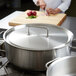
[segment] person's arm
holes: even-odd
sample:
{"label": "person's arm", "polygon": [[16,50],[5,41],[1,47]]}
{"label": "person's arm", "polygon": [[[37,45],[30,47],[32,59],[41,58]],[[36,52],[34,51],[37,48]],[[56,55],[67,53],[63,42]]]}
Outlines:
{"label": "person's arm", "polygon": [[37,6],[41,6],[39,7],[44,10],[46,6],[46,2],[45,4],[44,0],[33,0],[33,1]]}
{"label": "person's arm", "polygon": [[69,8],[71,1],[72,0],[62,0],[62,4],[59,5],[58,8],[59,9],[63,12],[64,12]]}
{"label": "person's arm", "polygon": [[61,13],[59,12],[64,12],[69,8],[71,1],[72,0],[62,0],[62,3],[55,9],[50,8],[46,9],[47,13],[47,15]]}
{"label": "person's arm", "polygon": [[50,16],[48,15],[52,14],[56,14],[61,12],[62,11],[58,8],[54,9],[50,8],[47,8],[46,11],[46,15]]}
{"label": "person's arm", "polygon": [[38,0],[34,0],[32,1],[36,4],[35,5],[39,6],[37,4]]}

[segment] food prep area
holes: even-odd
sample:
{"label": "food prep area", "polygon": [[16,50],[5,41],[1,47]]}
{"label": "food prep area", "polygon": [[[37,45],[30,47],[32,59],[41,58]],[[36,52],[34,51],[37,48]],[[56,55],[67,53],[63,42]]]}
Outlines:
{"label": "food prep area", "polygon": [[[0,21],[0,76],[60,76],[76,76],[76,41],[76,16],[75,12],[70,12],[72,13],[72,16],[69,12],[73,10],[74,11],[74,7],[73,9],[70,9],[71,8],[73,7],[70,7],[69,10],[65,13],[68,14],[62,23],[61,26],[55,25],[57,26],[55,26],[51,24],[42,24],[38,23],[34,24],[24,24],[20,26],[9,26],[9,22],[17,16],[18,16],[27,10],[30,9],[38,10],[39,8],[35,6],[33,2],[31,1],[22,1],[22,5],[19,6],[19,8],[12,7],[8,7],[11,5],[7,4],[7,8],[6,6],[2,6],[2,8],[0,8],[1,12]],[[72,1],[72,6],[76,6],[74,4]],[[30,7],[28,6],[29,4],[30,6]],[[4,8],[5,10],[5,11],[3,10]],[[4,14],[1,13],[5,12],[4,13]],[[36,12],[35,13],[36,15]]]}
{"label": "food prep area", "polygon": [[[3,65],[0,67],[1,69],[0,70],[0,74],[3,76],[15,76],[13,75],[20,76],[34,76],[32,75],[41,76],[46,76],[46,71],[33,71],[22,69],[21,69],[18,67],[12,64],[7,61],[8,60],[6,56],[5,49],[4,51],[5,48],[1,39],[1,43],[2,43],[0,48],[3,50],[0,50],[0,55],[1,53],[0,60],[0,65]],[[76,26],[76,20],[75,22],[76,18],[74,17],[70,17],[68,16],[60,27],[63,27],[68,29],[73,32],[74,36],[74,40],[76,37],[76,33],[75,28],[76,30],[75,24]],[[23,12],[21,11],[16,11],[14,12],[1,20],[1,22],[2,26],[1,27],[4,25],[4,27],[0,29],[1,31],[0,32],[1,32],[0,36],[2,40],[2,37],[3,33],[7,30],[5,29],[9,29],[12,27],[10,26],[8,27],[8,23],[11,18],[12,17],[13,17],[18,14],[21,14]],[[76,56],[76,51],[75,53],[76,49],[72,48],[70,48],[71,54],[71,56]],[[75,48],[76,44],[76,40],[73,41],[73,45]],[[7,27],[7,28],[5,27],[6,25]],[[5,20],[5,25],[4,23]]]}

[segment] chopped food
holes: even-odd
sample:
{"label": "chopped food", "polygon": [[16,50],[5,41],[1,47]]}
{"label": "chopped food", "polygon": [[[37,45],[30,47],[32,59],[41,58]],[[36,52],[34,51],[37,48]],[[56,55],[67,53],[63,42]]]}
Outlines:
{"label": "chopped food", "polygon": [[34,11],[31,10],[27,12],[28,17],[26,17],[32,19],[37,17],[37,13],[38,12]]}

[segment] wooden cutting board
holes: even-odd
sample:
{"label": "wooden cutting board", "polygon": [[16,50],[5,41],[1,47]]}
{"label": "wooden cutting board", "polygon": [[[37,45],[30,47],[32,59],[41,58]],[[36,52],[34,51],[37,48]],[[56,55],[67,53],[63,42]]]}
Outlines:
{"label": "wooden cutting board", "polygon": [[46,16],[44,12],[37,11],[37,18],[31,19],[27,18],[27,12],[30,10],[28,10],[24,12],[10,21],[9,24],[11,26],[21,25],[24,24],[37,23],[43,23],[52,24],[60,26],[62,24],[66,17],[66,14],[61,13],[54,15]]}

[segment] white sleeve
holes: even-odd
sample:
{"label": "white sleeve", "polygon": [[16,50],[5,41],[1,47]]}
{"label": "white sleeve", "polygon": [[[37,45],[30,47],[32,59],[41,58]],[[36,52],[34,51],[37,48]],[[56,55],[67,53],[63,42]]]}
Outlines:
{"label": "white sleeve", "polygon": [[37,5],[37,1],[39,0],[34,0],[32,1],[36,4],[34,5]]}
{"label": "white sleeve", "polygon": [[69,8],[71,1],[72,0],[62,0],[62,4],[60,4],[58,8],[63,12],[64,12]]}

